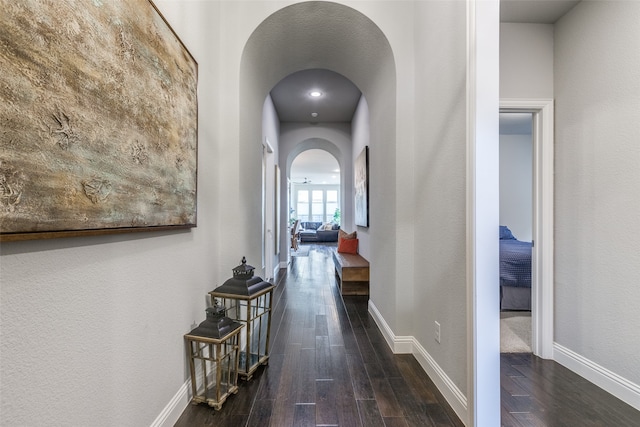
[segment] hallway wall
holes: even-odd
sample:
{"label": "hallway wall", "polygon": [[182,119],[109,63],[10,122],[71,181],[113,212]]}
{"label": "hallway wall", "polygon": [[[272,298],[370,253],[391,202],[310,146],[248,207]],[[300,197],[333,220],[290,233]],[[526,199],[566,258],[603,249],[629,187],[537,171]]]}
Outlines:
{"label": "hallway wall", "polygon": [[[429,52],[429,55],[416,55],[416,92],[423,95],[416,98],[416,140],[412,155],[415,171],[415,184],[411,206],[414,213],[414,263],[412,267],[415,279],[413,320],[414,324],[412,334],[464,394],[467,390],[467,341],[466,202],[467,135],[466,122],[466,27],[465,6],[463,2],[424,2],[417,8],[416,17],[422,24],[417,30],[417,52]],[[441,325],[441,343],[434,339],[435,321]]]}
{"label": "hallway wall", "polygon": [[198,227],[189,230],[173,232],[154,232],[3,243],[0,247],[0,388],[0,424],[8,426],[147,426],[152,424],[185,382],[187,375],[183,334],[205,318],[206,293],[220,284],[219,279],[231,276],[231,270],[240,260],[234,255],[235,264],[218,264],[225,241],[221,234],[220,210],[224,199],[220,190],[226,141],[220,139],[221,113],[217,87],[221,69],[218,55],[209,55],[211,46],[219,44],[221,35],[212,23],[218,20],[221,4],[201,1],[197,8],[162,2],[162,10],[199,64],[198,191]]}
{"label": "hallway wall", "polygon": [[640,272],[640,224],[637,219],[640,208],[640,122],[637,115],[640,110],[640,13],[640,2],[581,2],[556,24],[555,40],[556,144],[555,242],[556,300],[555,342],[562,347],[563,363],[574,353],[599,366],[635,384],[634,406],[640,409],[640,342],[637,331],[640,320],[640,289],[637,285]]}

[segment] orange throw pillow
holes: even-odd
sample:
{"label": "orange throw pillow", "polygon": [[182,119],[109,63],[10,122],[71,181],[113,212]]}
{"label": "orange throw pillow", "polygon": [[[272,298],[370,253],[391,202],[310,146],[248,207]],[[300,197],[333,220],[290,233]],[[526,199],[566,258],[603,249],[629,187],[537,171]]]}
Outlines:
{"label": "orange throw pillow", "polygon": [[340,247],[341,242],[344,240],[349,240],[356,239],[357,235],[357,234],[356,230],[351,233],[347,233],[343,230],[339,228],[338,235],[338,247]]}
{"label": "orange throw pillow", "polygon": [[344,239],[340,240],[337,251],[340,253],[358,254],[358,239],[356,238],[354,239]]}

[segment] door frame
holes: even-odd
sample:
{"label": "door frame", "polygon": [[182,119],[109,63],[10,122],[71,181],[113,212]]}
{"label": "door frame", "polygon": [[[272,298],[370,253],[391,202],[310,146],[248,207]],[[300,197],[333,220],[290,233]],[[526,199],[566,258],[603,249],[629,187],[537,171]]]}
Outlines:
{"label": "door frame", "polygon": [[553,99],[500,99],[500,112],[532,113],[533,123],[532,141],[533,145],[533,214],[532,281],[532,354],[545,359],[553,359],[554,321],[554,236],[553,232],[554,190],[554,106]]}
{"label": "door frame", "polygon": [[273,228],[275,219],[275,170],[275,159],[274,150],[267,137],[262,144],[263,149],[262,158],[262,209],[263,213],[262,218],[262,267],[265,279],[269,280],[275,277],[275,272],[276,266],[274,265],[275,251],[276,246]]}

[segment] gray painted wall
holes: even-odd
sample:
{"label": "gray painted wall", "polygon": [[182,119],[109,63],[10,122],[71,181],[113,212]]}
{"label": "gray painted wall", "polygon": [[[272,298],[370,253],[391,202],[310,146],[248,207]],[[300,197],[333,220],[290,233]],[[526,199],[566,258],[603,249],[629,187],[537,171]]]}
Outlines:
{"label": "gray painted wall", "polygon": [[636,384],[640,384],[640,341],[637,327],[640,323],[640,288],[637,283],[640,272],[640,223],[637,216],[640,211],[640,122],[638,118],[640,105],[640,2],[581,2],[556,25],[555,40],[556,134],[555,252],[556,294],[555,342]]}
{"label": "gray painted wall", "polygon": [[[231,276],[231,269],[240,262],[237,251],[227,262],[221,262],[228,238],[220,230],[233,227],[221,222],[220,212],[224,205],[222,177],[230,171],[220,166],[234,153],[228,150],[229,138],[220,138],[225,102],[219,102],[220,56],[210,54],[212,47],[220,44],[220,32],[212,22],[218,22],[221,4],[201,1],[196,8],[180,3],[162,4],[162,9],[199,64],[199,112],[198,227],[188,231],[133,234],[5,243],[0,244],[0,322],[1,328],[0,351],[0,424],[10,426],[66,425],[71,426],[150,426],[187,379],[183,335],[204,319],[208,292]],[[237,156],[232,165],[238,168]]]}
{"label": "gray painted wall", "polygon": [[552,24],[502,23],[500,27],[500,98],[553,98],[554,82],[553,32],[554,28]]}
{"label": "gray painted wall", "polygon": [[[406,206],[413,210],[414,282],[412,291],[414,306],[412,310],[413,326],[411,333],[449,376],[459,389],[466,393],[467,385],[467,338],[466,315],[467,310],[466,233],[466,161],[467,140],[466,131],[466,29],[465,6],[463,2],[421,2],[416,9],[416,20],[422,24],[416,28],[417,38],[416,52],[429,52],[428,56],[416,54],[416,76],[426,76],[416,79],[415,91],[422,95],[415,98],[415,141],[410,158],[404,158],[405,163],[412,163],[415,176],[411,204]],[[441,343],[436,342],[433,335],[435,320],[441,324]]]}
{"label": "gray painted wall", "polygon": [[533,163],[532,154],[532,134],[500,134],[500,224],[508,226],[518,240],[525,241],[532,241],[532,167]]}

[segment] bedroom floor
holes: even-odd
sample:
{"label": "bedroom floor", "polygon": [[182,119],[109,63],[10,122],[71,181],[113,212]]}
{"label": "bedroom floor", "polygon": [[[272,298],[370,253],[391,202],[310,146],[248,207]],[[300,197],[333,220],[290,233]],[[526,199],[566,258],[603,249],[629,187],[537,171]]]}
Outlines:
{"label": "bedroom floor", "polygon": [[531,353],[531,312],[523,311],[502,311],[500,314],[500,349],[501,353]]}
{"label": "bedroom floor", "polygon": [[[259,369],[250,382],[241,381],[238,394],[230,397],[219,412],[203,404],[187,406],[175,427],[271,426],[276,427],[332,426],[359,427],[383,426],[392,427],[464,426],[412,355],[393,355],[367,311],[367,297],[341,297],[337,291],[329,246],[313,244],[306,256],[293,256],[291,266],[277,278],[271,334],[271,353],[268,366]],[[530,354],[501,354],[501,395],[502,427],[548,426],[640,426],[640,413],[622,402],[553,361],[542,360]]]}

